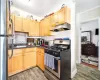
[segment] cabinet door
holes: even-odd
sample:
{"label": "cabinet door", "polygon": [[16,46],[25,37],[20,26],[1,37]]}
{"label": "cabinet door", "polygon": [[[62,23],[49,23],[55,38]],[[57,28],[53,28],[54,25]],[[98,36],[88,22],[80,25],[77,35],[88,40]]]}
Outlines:
{"label": "cabinet door", "polygon": [[44,69],[44,54],[42,52],[40,55],[40,67],[44,72],[45,67]]}
{"label": "cabinet door", "polygon": [[44,71],[44,54],[39,52],[37,54],[37,65],[40,69]]}
{"label": "cabinet door", "polygon": [[26,18],[23,18],[23,31],[25,32],[29,32],[29,28],[30,20]]}
{"label": "cabinet door", "polygon": [[40,54],[41,53],[37,52],[37,66],[40,67]]}
{"label": "cabinet door", "polygon": [[26,69],[36,66],[36,53],[34,52],[30,52],[25,55],[24,56],[24,69]]}
{"label": "cabinet door", "polygon": [[58,25],[59,22],[58,19],[59,21],[58,17],[58,13],[57,12],[53,14],[52,17],[52,25],[54,28],[57,24]]}
{"label": "cabinet door", "polygon": [[65,21],[70,24],[71,22],[71,12],[70,8],[66,7],[64,7],[65,11]]}
{"label": "cabinet door", "polygon": [[64,24],[65,22],[65,8],[62,8],[62,9],[58,11],[58,17],[59,23],[57,24],[61,25],[59,24]]}
{"label": "cabinet door", "polygon": [[35,23],[35,21],[31,20],[30,21],[29,34],[30,36],[34,36],[36,31],[35,30],[35,26],[36,28]]}
{"label": "cabinet door", "polygon": [[46,25],[45,26],[45,34],[46,36],[50,36],[51,35],[51,31],[50,30],[52,29],[51,20],[51,16],[48,16],[45,21]]}
{"label": "cabinet door", "polygon": [[40,23],[40,36],[44,36],[45,29],[44,26],[44,21],[43,19]]}
{"label": "cabinet door", "polygon": [[36,26],[35,34],[36,32],[36,36],[39,36],[39,22],[36,21],[35,26],[36,24],[35,28]]}
{"label": "cabinet door", "polygon": [[16,31],[22,31],[22,17],[18,16],[15,16],[14,24],[15,30]]}
{"label": "cabinet door", "polygon": [[12,58],[12,72],[15,73],[19,72],[23,70],[23,56],[19,54],[18,55],[14,55]]}
{"label": "cabinet door", "polygon": [[12,59],[8,59],[8,74],[10,75],[12,72]]}
{"label": "cabinet door", "polygon": [[43,21],[43,27],[42,25],[43,30],[42,28],[43,36],[47,36],[48,28],[47,24],[48,26],[48,19],[46,17]]}

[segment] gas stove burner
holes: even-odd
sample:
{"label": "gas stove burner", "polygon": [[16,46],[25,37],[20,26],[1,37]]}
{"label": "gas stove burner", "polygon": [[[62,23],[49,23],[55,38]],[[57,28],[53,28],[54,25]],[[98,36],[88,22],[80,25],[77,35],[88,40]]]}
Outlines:
{"label": "gas stove burner", "polygon": [[58,44],[55,45],[50,47],[45,50],[45,53],[52,55],[56,57],[60,57],[60,53],[63,51],[68,49],[68,45],[56,45]]}

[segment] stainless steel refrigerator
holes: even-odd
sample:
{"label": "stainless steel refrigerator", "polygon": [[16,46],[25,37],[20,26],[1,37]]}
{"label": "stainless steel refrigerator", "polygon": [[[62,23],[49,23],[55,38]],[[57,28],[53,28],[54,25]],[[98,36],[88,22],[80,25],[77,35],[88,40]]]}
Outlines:
{"label": "stainless steel refrigerator", "polygon": [[[8,79],[8,38],[9,36],[13,37],[13,24],[11,19],[10,18],[10,1],[6,0],[0,0],[0,80],[7,80]],[[13,52],[13,47],[12,49],[12,54]],[[12,42],[13,44],[13,40],[12,38]],[[10,59],[11,57],[12,56],[9,57]],[[11,25],[10,23],[11,21]]]}

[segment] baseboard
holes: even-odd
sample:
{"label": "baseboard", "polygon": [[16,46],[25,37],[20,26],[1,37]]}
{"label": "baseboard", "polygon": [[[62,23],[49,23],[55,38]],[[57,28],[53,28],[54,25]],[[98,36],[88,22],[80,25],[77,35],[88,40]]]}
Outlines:
{"label": "baseboard", "polygon": [[71,78],[73,78],[76,74],[77,73],[77,69],[75,69],[71,74]]}

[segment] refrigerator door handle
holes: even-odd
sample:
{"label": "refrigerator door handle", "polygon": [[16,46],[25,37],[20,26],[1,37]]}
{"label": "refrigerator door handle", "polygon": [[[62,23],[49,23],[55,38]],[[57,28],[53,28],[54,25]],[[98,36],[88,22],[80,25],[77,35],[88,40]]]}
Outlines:
{"label": "refrigerator door handle", "polygon": [[8,57],[10,60],[13,56],[13,46],[12,46],[11,50],[11,54],[10,56],[8,52]]}
{"label": "refrigerator door handle", "polygon": [[10,20],[12,24],[12,39],[11,50],[11,55],[9,56],[8,54],[8,56],[10,60],[13,56],[13,43],[14,31],[13,20],[11,18]]}

